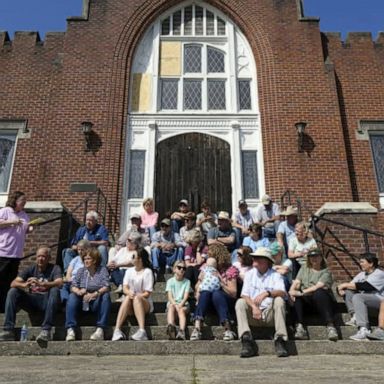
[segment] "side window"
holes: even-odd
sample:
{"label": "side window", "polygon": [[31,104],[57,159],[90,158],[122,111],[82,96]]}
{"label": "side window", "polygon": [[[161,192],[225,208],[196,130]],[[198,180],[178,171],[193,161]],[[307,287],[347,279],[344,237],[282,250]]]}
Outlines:
{"label": "side window", "polygon": [[9,132],[0,130],[0,193],[7,193],[9,188],[12,171],[14,154],[17,134],[17,132]]}
{"label": "side window", "polygon": [[370,139],[373,157],[377,182],[378,187],[380,194],[384,194],[384,132],[370,133]]}

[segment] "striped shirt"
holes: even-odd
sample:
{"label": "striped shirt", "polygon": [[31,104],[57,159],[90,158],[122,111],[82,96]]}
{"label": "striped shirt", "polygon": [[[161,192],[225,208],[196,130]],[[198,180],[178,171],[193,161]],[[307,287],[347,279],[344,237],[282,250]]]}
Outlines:
{"label": "striped shirt", "polygon": [[109,287],[109,279],[108,270],[104,267],[99,266],[93,276],[89,273],[88,269],[84,267],[79,269],[75,277],[72,282],[72,287],[76,287],[80,289],[85,288],[89,292],[94,292],[104,287]]}

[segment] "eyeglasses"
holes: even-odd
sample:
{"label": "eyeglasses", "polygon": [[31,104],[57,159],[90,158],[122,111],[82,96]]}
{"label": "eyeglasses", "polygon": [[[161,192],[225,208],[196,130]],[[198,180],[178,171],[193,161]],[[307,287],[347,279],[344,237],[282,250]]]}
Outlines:
{"label": "eyeglasses", "polygon": [[177,269],[179,270],[186,271],[186,267],[182,266],[179,266],[178,264]]}

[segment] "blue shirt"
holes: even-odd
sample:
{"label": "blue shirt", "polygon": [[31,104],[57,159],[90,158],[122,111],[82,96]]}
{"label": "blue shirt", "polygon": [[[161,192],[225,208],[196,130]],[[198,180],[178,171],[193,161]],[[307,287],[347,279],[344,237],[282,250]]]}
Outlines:
{"label": "blue shirt", "polygon": [[80,240],[84,239],[90,241],[108,241],[108,231],[104,225],[100,224],[96,224],[96,226],[91,230],[90,230],[85,226],[80,227],[77,231],[74,238],[73,239],[71,245],[76,245]]}
{"label": "blue shirt", "polygon": [[269,247],[270,242],[269,241],[267,238],[263,238],[255,241],[249,236],[245,238],[244,237],[243,244],[241,245],[246,246],[251,248],[253,252],[257,249],[261,247]]}

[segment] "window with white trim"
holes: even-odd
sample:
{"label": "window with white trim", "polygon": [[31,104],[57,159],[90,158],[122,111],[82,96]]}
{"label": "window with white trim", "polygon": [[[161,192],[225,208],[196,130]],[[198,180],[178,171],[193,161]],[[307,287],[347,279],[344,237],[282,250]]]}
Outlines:
{"label": "window with white trim", "polygon": [[[230,79],[235,69],[235,65],[230,66],[230,56],[229,25],[227,21],[215,13],[201,6],[193,4],[177,10],[161,20],[160,35],[160,42],[175,42],[175,52],[180,51],[181,57],[175,57],[181,63],[180,73],[176,78],[173,73],[169,75],[160,72],[159,85],[158,110],[163,111],[173,111],[182,112],[194,111],[198,112],[221,111],[229,111],[230,93],[236,93],[237,111],[252,109],[251,79],[239,80],[237,89],[231,89]],[[160,51],[160,64],[162,59]]]}
{"label": "window with white trim", "polygon": [[13,165],[14,155],[16,143],[17,135],[17,131],[0,130],[0,193],[8,193],[11,177]]}

